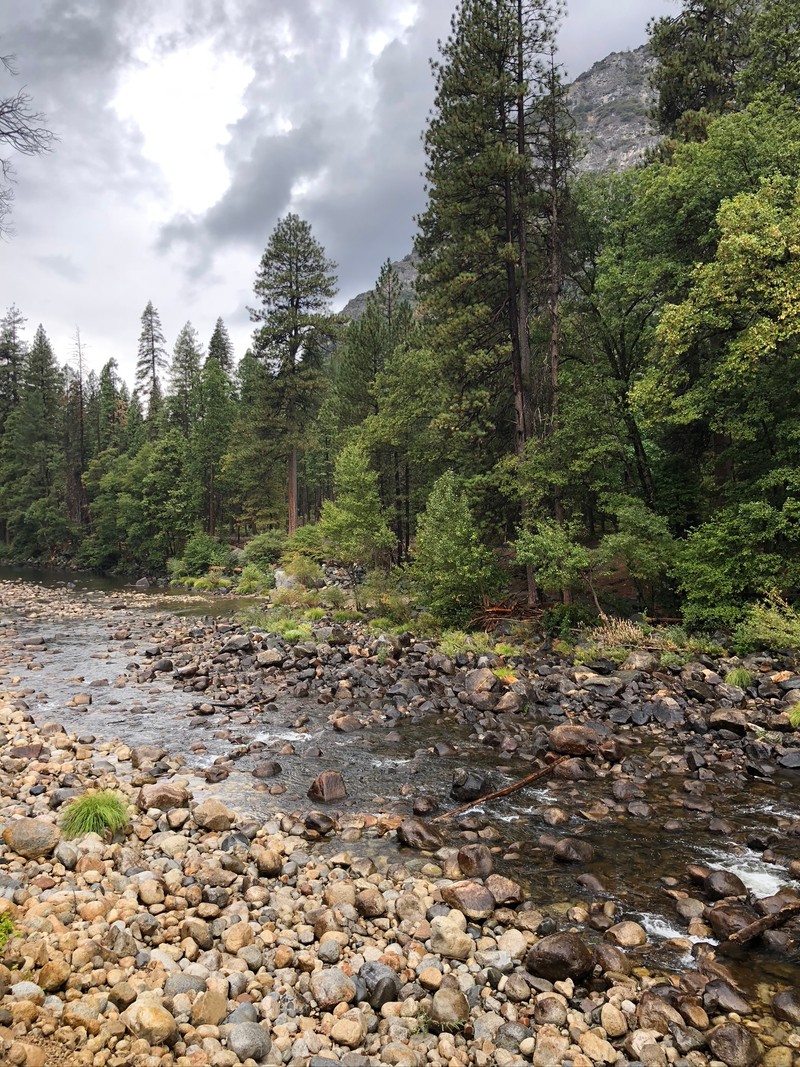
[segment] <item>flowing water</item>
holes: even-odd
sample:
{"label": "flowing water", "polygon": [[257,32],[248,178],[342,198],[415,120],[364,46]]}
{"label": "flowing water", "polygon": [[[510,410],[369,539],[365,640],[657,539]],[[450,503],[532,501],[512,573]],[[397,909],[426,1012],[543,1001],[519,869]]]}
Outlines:
{"label": "flowing water", "polygon": [[[412,795],[432,793],[445,811],[457,804],[449,796],[452,773],[457,766],[488,772],[496,789],[531,773],[529,764],[490,746],[475,729],[451,716],[398,715],[393,703],[387,705],[384,721],[352,733],[338,733],[329,728],[330,707],[284,695],[260,712],[219,709],[212,716],[195,713],[201,696],[174,687],[169,673],[146,685],[119,681],[171,624],[162,611],[210,616],[231,613],[230,599],[166,595],[160,589],[126,603],[123,583],[73,575],[53,577],[53,583],[73,582],[92,608],[81,621],[59,618],[57,612],[33,620],[6,610],[0,620],[14,625],[15,640],[34,635],[44,639],[44,648],[33,653],[39,670],[26,670],[32,649],[5,654],[6,684],[14,674],[33,692],[26,699],[36,721],[57,721],[78,734],[131,745],[159,744],[173,756],[184,755],[187,776],[256,743],[259,751],[242,754],[229,778],[212,786],[199,777],[191,781],[195,792],[218,796],[247,814],[262,818],[275,811],[306,811],[314,807],[305,794],[312,779],[323,769],[341,770],[350,795],[336,810],[409,815]],[[645,809],[634,815],[611,799],[611,777],[573,784],[552,779],[469,812],[489,845],[500,844],[507,858],[498,864],[502,872],[522,882],[543,911],[563,902],[590,904],[593,895],[575,881],[584,868],[554,863],[541,835],[580,836],[594,845],[595,859],[587,869],[604,883],[606,897],[617,902],[620,916],[640,920],[651,938],[644,962],[677,969],[690,965],[697,938],[689,938],[668,889],[676,884],[694,894],[684,875],[687,864],[702,864],[735,872],[758,898],[794,884],[784,864],[800,857],[800,778],[796,772],[750,781],[743,791],[738,779],[718,777],[703,795],[713,802],[715,817],[728,820],[732,829],[724,838],[708,829],[709,815],[684,809],[684,778],[666,771],[647,782]],[[751,949],[732,967],[745,988],[759,981],[800,986],[800,958]],[[621,726],[616,731],[631,756],[646,759],[652,743],[633,726]],[[275,759],[283,769],[277,779],[262,784],[251,776],[255,763]],[[363,838],[358,849],[398,856],[395,840]],[[767,862],[746,843],[758,838],[769,843],[784,863]],[[133,631],[129,642],[111,641],[110,634],[123,616]],[[567,821],[554,832],[543,817],[555,805],[566,813]],[[432,746],[444,737],[457,749],[455,757],[437,758]],[[89,708],[65,707],[77,690],[93,695]],[[286,788],[282,796],[271,796],[267,789],[276,781]],[[335,838],[322,848],[341,850],[342,842]],[[0,629],[0,649],[10,645]],[[453,843],[463,843],[463,836],[453,832]]]}

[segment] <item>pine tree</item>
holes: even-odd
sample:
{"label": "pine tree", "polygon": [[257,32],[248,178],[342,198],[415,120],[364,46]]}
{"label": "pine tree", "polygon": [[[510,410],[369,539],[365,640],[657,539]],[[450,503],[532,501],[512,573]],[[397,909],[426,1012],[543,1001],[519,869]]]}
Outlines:
{"label": "pine tree", "polygon": [[648,28],[650,48],[657,64],[651,81],[658,95],[654,116],[661,133],[684,140],[702,140],[710,118],[731,108],[735,102],[737,74],[746,66],[750,48],[749,35],[757,0],[683,0],[683,10],[675,17],[665,16],[651,21]]}
{"label": "pine tree", "polygon": [[330,334],[329,305],[336,292],[335,266],[326,256],[323,248],[313,237],[309,223],[292,212],[278,222],[270,237],[258,269],[254,289],[261,306],[250,309],[251,319],[259,325],[254,332],[254,346],[257,355],[264,360],[269,370],[271,387],[267,401],[275,415],[287,452],[288,529],[291,534],[297,527],[297,467],[298,451],[314,405],[319,403],[320,368],[324,341]]}
{"label": "pine tree", "polygon": [[745,105],[758,97],[764,97],[776,101],[790,101],[797,105],[800,100],[800,2],[796,0],[762,0],[753,20],[750,36],[749,61],[737,81],[737,96],[740,103]]}
{"label": "pine tree", "polygon": [[234,355],[232,343],[223,319],[219,317],[216,322],[209,344],[207,359],[215,359],[229,378],[233,371]]}
{"label": "pine tree", "polygon": [[209,355],[202,370],[199,384],[196,417],[191,439],[192,466],[195,471],[201,490],[206,532],[214,537],[222,508],[222,460],[227,449],[234,417],[235,407],[231,394],[231,384],[221,364],[216,358]]}
{"label": "pine tree", "polygon": [[0,323],[0,431],[1,433],[6,419],[19,403],[21,390],[22,371],[27,351],[27,346],[23,334],[26,321],[16,306],[12,305],[8,310]]}
{"label": "pine tree", "polygon": [[141,329],[139,339],[136,373],[137,392],[147,398],[147,418],[152,424],[156,418],[160,409],[163,395],[159,375],[168,367],[168,362],[164,336],[158,312],[149,300],[141,317]]}
{"label": "pine tree", "polygon": [[193,399],[199,384],[201,366],[203,357],[197,332],[191,322],[187,321],[177,338],[169,371],[169,417],[188,435],[195,416]]}

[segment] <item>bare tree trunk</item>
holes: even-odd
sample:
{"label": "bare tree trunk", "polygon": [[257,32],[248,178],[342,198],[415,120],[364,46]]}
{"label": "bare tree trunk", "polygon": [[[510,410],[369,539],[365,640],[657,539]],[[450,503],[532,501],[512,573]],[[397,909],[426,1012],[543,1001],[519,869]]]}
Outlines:
{"label": "bare tree trunk", "polygon": [[290,537],[297,529],[297,450],[295,446],[291,447],[288,462],[288,532]]}

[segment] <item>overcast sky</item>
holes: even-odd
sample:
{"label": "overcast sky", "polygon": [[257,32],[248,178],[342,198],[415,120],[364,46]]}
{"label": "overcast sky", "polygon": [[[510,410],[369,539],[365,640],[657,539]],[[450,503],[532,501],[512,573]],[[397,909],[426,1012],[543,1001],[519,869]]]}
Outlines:
{"label": "overcast sky", "polygon": [[[434,93],[428,62],[447,33],[456,0],[3,0],[1,53],[15,55],[19,77],[0,73],[0,99],[25,86],[60,141],[49,156],[18,160],[13,238],[0,244],[0,313],[15,303],[28,321],[28,336],[42,322],[62,363],[69,357],[77,325],[91,366],[98,369],[113,356],[131,381],[143,308],[150,299],[159,311],[170,352],[180,327],[190,319],[206,344],[218,315],[227,323],[240,359],[252,331],[246,311],[259,258],[277,219],[292,209],[305,218],[338,267],[340,293],[336,306],[373,285],[382,261],[401,258],[411,250],[414,215],[424,207],[421,135]],[[677,11],[676,0],[572,0],[560,37],[560,57],[572,77],[609,53],[643,44],[649,17]]]}

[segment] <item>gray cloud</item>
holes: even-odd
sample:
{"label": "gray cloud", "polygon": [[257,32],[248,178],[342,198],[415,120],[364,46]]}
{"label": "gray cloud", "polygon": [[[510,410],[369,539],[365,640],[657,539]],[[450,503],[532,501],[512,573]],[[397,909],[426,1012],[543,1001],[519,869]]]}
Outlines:
{"label": "gray cloud", "polygon": [[[410,251],[415,215],[424,207],[422,132],[434,93],[429,64],[439,38],[446,37],[456,0],[416,0],[415,20],[403,31],[397,18],[403,4],[358,0],[169,0],[137,0],[136,4],[95,0],[5,0],[0,51],[17,53],[20,76],[14,83],[0,74],[0,97],[24,84],[60,139],[50,156],[18,160],[19,182],[14,210],[15,240],[0,246],[0,285],[7,303],[16,302],[32,322],[42,320],[63,359],[78,322],[94,366],[114,355],[127,375],[132,371],[141,311],[149,298],[160,309],[169,344],[189,317],[206,341],[218,314],[226,318],[241,356],[250,330],[246,309],[259,256],[277,219],[292,207],[305,216],[339,268],[341,302],[373,283],[382,261]],[[145,157],[143,136],[135,124],[123,122],[111,106],[124,73],[137,69],[144,41],[162,57],[209,40],[218,54],[233,54],[255,73],[244,95],[245,114],[232,125],[224,153],[231,184],[217,202],[202,214],[168,216],[168,186],[158,167]],[[563,61],[573,76],[609,52],[643,43],[647,18],[675,10],[675,0],[620,0],[612,7],[597,0],[574,0],[561,36]],[[388,42],[380,54],[373,54],[377,34]]]}

